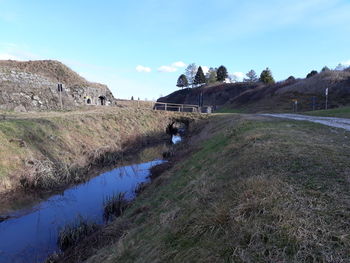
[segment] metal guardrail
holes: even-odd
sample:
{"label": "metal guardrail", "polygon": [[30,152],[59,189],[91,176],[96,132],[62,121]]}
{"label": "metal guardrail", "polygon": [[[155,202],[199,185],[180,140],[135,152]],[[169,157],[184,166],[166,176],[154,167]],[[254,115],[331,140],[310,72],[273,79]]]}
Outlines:
{"label": "metal guardrail", "polygon": [[199,107],[198,105],[182,104],[171,103],[155,102],[154,106],[154,110],[161,110],[170,111],[187,112],[199,112]]}
{"label": "metal guardrail", "polygon": [[202,106],[187,104],[165,103],[161,102],[160,102],[155,102],[153,109],[156,110],[174,111],[183,112],[192,112],[207,113],[211,113],[212,111],[212,107],[210,106]]}

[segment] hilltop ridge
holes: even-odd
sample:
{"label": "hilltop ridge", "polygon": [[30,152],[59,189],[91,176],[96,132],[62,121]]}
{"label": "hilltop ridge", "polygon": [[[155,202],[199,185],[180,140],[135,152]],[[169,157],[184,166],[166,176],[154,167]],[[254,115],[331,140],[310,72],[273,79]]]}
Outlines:
{"label": "hilltop ridge", "polygon": [[105,86],[105,85],[98,83],[90,82],[85,79],[70,68],[61,62],[56,60],[43,60],[27,61],[5,60],[0,60],[0,67],[7,67],[19,71],[26,72],[43,76],[52,80],[66,84],[74,85],[75,84],[88,84],[92,86],[98,87]]}
{"label": "hilltop ridge", "polygon": [[350,104],[350,69],[343,70],[329,70],[321,72],[308,78],[302,78],[296,79],[292,77],[272,84],[266,84],[259,82],[218,83],[209,86],[207,85],[201,87],[178,90],[168,95],[158,99],[159,102],[194,104],[198,105],[200,96],[202,96],[204,106],[217,106],[218,109],[222,108],[230,110],[242,110],[248,112],[285,112],[293,110],[293,105],[297,100],[298,106],[298,111],[307,111],[321,109],[325,109],[325,89],[329,89],[328,104],[329,108],[335,108],[348,105]]}
{"label": "hilltop ridge", "polygon": [[243,92],[238,96],[232,98],[226,103],[225,107],[234,109],[235,108],[243,108],[250,112],[293,111],[293,104],[297,101],[298,107],[298,111],[305,111],[316,110],[325,108],[325,91],[328,87],[328,108],[335,108],[350,105],[350,70],[346,69],[347,70],[330,70],[319,73],[309,78],[297,79],[289,79],[268,85],[260,85],[259,87]]}

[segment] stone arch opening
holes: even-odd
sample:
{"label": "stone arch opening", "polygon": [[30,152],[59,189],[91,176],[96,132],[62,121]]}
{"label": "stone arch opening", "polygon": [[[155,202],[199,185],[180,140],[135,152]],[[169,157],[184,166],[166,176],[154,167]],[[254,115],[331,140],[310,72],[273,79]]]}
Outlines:
{"label": "stone arch opening", "polygon": [[175,144],[180,141],[181,141],[181,137],[183,137],[188,129],[191,121],[192,120],[184,117],[179,117],[181,118],[175,118],[171,120],[168,124],[166,128],[166,133],[170,135],[170,143]]}
{"label": "stone arch opening", "polygon": [[100,106],[101,105],[103,105],[101,106],[106,105],[106,97],[104,96],[100,96],[99,99]]}

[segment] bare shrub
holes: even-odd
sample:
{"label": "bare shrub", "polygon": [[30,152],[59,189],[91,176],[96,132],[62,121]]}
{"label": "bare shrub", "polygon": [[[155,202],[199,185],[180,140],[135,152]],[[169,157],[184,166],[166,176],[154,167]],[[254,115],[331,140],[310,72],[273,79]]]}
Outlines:
{"label": "bare shrub", "polygon": [[20,178],[20,182],[23,187],[26,188],[47,188],[58,183],[58,179],[54,174],[55,169],[54,167],[54,163],[51,161],[47,159],[43,160],[32,160],[27,163],[31,165],[26,167],[28,168],[26,171]]}

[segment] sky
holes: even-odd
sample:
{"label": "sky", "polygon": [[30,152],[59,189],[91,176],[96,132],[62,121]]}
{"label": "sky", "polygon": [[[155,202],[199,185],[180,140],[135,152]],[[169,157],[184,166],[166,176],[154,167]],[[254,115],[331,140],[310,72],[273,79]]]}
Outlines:
{"label": "sky", "polygon": [[283,80],[290,76],[303,77],[313,69],[320,70],[325,66],[334,68],[340,63],[350,66],[350,0],[296,0],[292,1],[278,0],[210,0],[204,1],[192,0],[175,0],[171,1],[157,0],[109,0],[73,0],[48,1],[44,0],[0,0],[0,59],[28,60],[53,59],[63,62],[88,80],[107,84],[116,98],[130,99],[131,95],[136,98],[152,100],[177,90],[176,81],[180,74],[184,73],[186,65],[193,63],[206,67],[226,66],[228,72],[241,78],[252,68],[259,74],[266,66],[270,68],[276,80]]}

